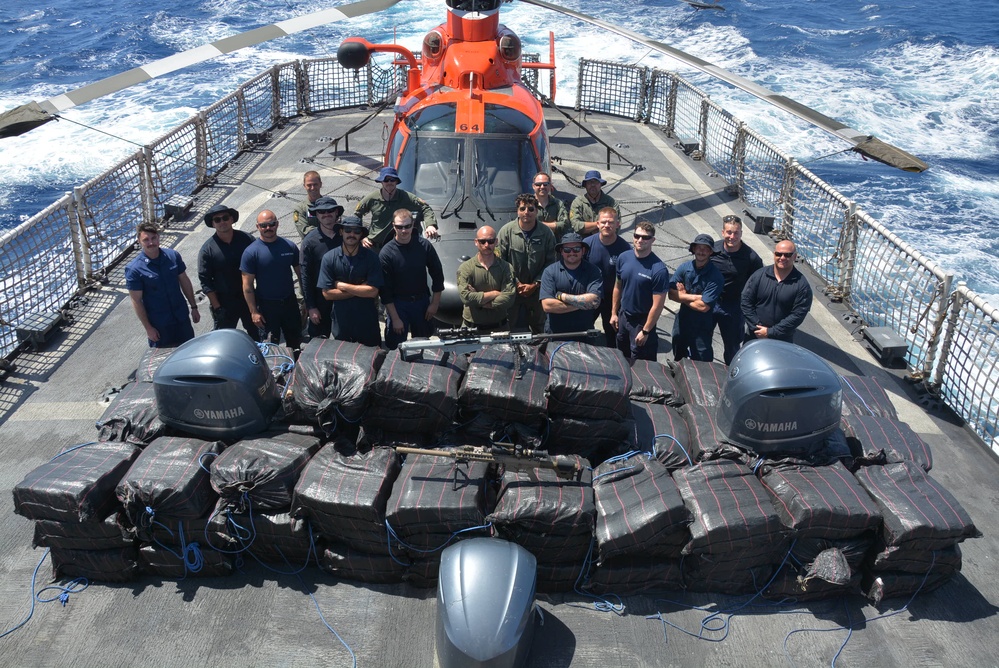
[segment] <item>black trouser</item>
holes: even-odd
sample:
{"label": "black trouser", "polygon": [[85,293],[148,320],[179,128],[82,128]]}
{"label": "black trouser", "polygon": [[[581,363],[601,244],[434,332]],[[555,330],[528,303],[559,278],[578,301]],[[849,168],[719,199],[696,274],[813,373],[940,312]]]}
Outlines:
{"label": "black trouser", "polygon": [[292,296],[283,300],[257,300],[257,309],[266,321],[264,329],[272,343],[280,343],[282,332],[287,346],[293,349],[300,349],[302,342],[302,329],[301,312],[296,297]]}

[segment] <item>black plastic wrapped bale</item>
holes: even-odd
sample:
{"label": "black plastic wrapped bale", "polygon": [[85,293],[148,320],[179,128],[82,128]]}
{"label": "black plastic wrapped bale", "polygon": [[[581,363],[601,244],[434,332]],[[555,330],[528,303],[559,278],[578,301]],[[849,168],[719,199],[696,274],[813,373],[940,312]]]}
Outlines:
{"label": "black plastic wrapped bale", "polygon": [[384,543],[386,534],[384,523],[387,504],[401,468],[399,455],[392,448],[378,447],[366,452],[354,452],[345,441],[326,444],[311,460],[296,485],[291,514],[308,518],[316,532],[324,536],[342,538],[354,536],[360,531],[379,535]]}
{"label": "black plastic wrapped bale", "polygon": [[319,560],[320,566],[323,570],[341,579],[376,584],[388,584],[401,582],[407,570],[406,564],[388,555],[372,554],[357,550],[343,543],[333,542],[323,549]]}
{"label": "black plastic wrapped bale", "polygon": [[475,413],[484,413],[504,421],[519,422],[535,426],[542,424],[546,417],[547,401],[545,393],[549,378],[549,358],[539,347],[520,344],[499,344],[484,347],[473,355],[458,392],[459,407]]}
{"label": "black plastic wrapped bale", "polygon": [[721,401],[722,389],[726,382],[728,374],[728,369],[724,364],[717,362],[696,361],[689,358],[685,358],[677,363],[676,385],[685,403],[708,407],[716,407]]}
{"label": "black plastic wrapped bale", "polygon": [[633,386],[629,397],[634,401],[664,404],[675,406],[683,403],[684,399],[674,380],[672,371],[670,367],[657,361],[636,359],[632,361]]}
{"label": "black plastic wrapped bale", "polygon": [[171,521],[202,518],[219,499],[210,484],[209,466],[212,458],[223,450],[223,444],[218,441],[206,441],[194,438],[162,437],[153,442],[139,455],[117,487],[116,492],[130,520],[139,532],[140,538],[144,538],[153,523],[167,524]]}
{"label": "black plastic wrapped bale", "polygon": [[778,601],[810,601],[843,596],[847,594],[859,593],[863,574],[851,570],[845,582],[830,582],[821,575],[824,571],[813,568],[805,568],[786,563],[773,578],[762,594],[766,598]]}
{"label": "black plastic wrapped bale", "polygon": [[169,426],[201,438],[234,440],[265,430],[280,405],[277,385],[257,345],[243,330],[223,329],[204,334],[183,344],[155,371],[153,383],[161,420]]}
{"label": "black plastic wrapped bale", "polygon": [[860,464],[873,464],[896,463],[903,461],[911,461],[928,473],[932,467],[932,455],[929,445],[905,423],[885,417],[853,414],[843,416],[842,424],[851,453]]}
{"label": "black plastic wrapped bale", "polygon": [[468,364],[464,355],[456,355],[441,350],[424,350],[419,357],[411,361],[403,360],[398,349],[389,352],[371,387],[369,406],[361,422],[365,427],[392,424],[394,431],[411,432],[430,435],[438,433],[450,427],[456,414],[458,386]]}
{"label": "black plastic wrapped bale", "polygon": [[840,382],[843,392],[843,414],[880,416],[894,420],[898,420],[898,416],[895,408],[883,386],[876,378],[867,376],[840,376]]}
{"label": "black plastic wrapped bale", "polygon": [[597,511],[595,534],[599,558],[598,563],[620,555],[651,557],[656,556],[679,558],[682,548],[690,539],[688,528],[691,517],[668,470],[656,459],[645,453],[638,453],[628,457],[605,462],[593,470],[594,499]]}
{"label": "black plastic wrapped bale", "polygon": [[685,587],[688,591],[733,594],[746,594],[758,592],[764,587],[776,571],[778,563],[761,562],[757,559],[751,562],[741,561],[730,561],[720,562],[707,555],[693,555],[685,558],[682,562],[683,575]]}
{"label": "black plastic wrapped bale", "polygon": [[838,549],[845,557],[851,568],[858,573],[861,569],[875,541],[875,534],[871,532],[847,539],[829,539],[805,536],[796,537],[791,549],[791,562],[807,565],[814,561],[823,551],[833,548]]}
{"label": "black plastic wrapped bale", "polygon": [[[386,522],[404,543],[419,541],[421,549],[430,549],[441,546],[453,533],[485,525],[486,480],[490,465],[484,462],[459,463],[447,456],[407,455],[387,506]],[[460,538],[470,538],[484,530],[461,533]]]}
{"label": "black plastic wrapped bale", "polygon": [[294,569],[303,567],[313,560],[314,540],[306,520],[293,517],[288,513],[255,513],[251,515],[234,513],[229,508],[215,514],[211,520],[212,534],[212,548],[229,553],[250,553],[243,561],[251,558],[264,563],[273,564],[287,572],[289,565]]}
{"label": "black plastic wrapped bale", "polygon": [[716,415],[717,407],[707,407],[689,403],[677,408],[687,427],[689,448],[693,451],[697,451],[702,453],[715,450],[726,441],[726,434],[720,429]]}
{"label": "black plastic wrapped bale", "polygon": [[211,484],[222,500],[240,511],[264,512],[269,511],[285,511],[290,509],[295,487],[303,470],[313,455],[319,450],[320,444],[316,437],[286,432],[243,440],[229,447],[211,463]]}
{"label": "black plastic wrapped bale", "polygon": [[[145,544],[139,548],[139,563],[144,572],[160,576],[164,578],[179,579],[193,577],[222,577],[232,575],[235,571],[235,556],[212,550],[206,550],[199,545],[197,559],[193,553],[185,553],[154,544]],[[193,546],[188,549],[194,550]]]}
{"label": "black plastic wrapped bale", "polygon": [[336,429],[340,418],[349,423],[358,422],[367,406],[370,387],[385,359],[385,351],[378,348],[332,339],[315,338],[308,342],[301,351],[284,399],[285,411],[291,419],[319,425],[330,434]]}
{"label": "black plastic wrapped bale", "polygon": [[632,371],[627,361],[619,350],[575,342],[566,342],[550,348],[551,366],[547,393],[549,418],[574,418],[594,421],[601,420],[620,422],[630,418],[630,402],[629,397],[632,387]]}
{"label": "black plastic wrapped bale", "polygon": [[128,530],[122,526],[123,522],[127,523],[127,519],[120,512],[114,512],[101,521],[79,522],[69,522],[50,520],[37,520],[34,527],[33,547],[45,547],[75,550],[99,550],[123,548],[134,544],[134,539],[124,532]]}
{"label": "black plastic wrapped bale", "polygon": [[955,545],[948,547],[930,551],[893,546],[887,547],[871,555],[868,564],[869,568],[873,571],[895,571],[922,574],[932,571],[938,573],[955,573],[960,571],[962,566],[962,555],[959,545]]}
{"label": "black plastic wrapped bale", "polygon": [[93,582],[128,582],[134,580],[140,573],[136,546],[125,547],[102,550],[72,550],[52,548],[50,552],[54,580],[84,577]]}
{"label": "black plastic wrapped bale", "polygon": [[155,372],[159,367],[177,348],[147,348],[143,354],[135,373],[135,381],[143,383],[152,383]]}
{"label": "black plastic wrapped bale", "polygon": [[672,591],[680,591],[685,587],[679,560],[659,558],[654,559],[623,556],[606,560],[591,568],[584,585],[585,591],[600,596],[614,595],[625,596]]}
{"label": "black plastic wrapped bale", "polygon": [[119,509],[119,503],[114,490],[139,454],[140,450],[135,445],[111,442],[89,444],[67,450],[30,472],[13,489],[14,512],[22,516],[34,520],[52,520],[66,522],[97,522]]}
{"label": "black plastic wrapped bale", "polygon": [[907,546],[914,549],[933,550],[945,548],[963,540],[982,536],[970,517],[953,495],[913,462],[901,462],[882,466],[870,466],[859,469],[855,474],[860,483],[878,505],[883,515],[881,536],[886,546]]}
{"label": "black plastic wrapped bale", "polygon": [[296,367],[296,362],[293,349],[283,344],[268,342],[262,342],[257,344],[265,364],[269,369],[279,389],[286,388]]}
{"label": "black plastic wrapped bale", "polygon": [[785,530],[766,490],[750,469],[727,460],[715,460],[673,472],[673,476],[682,497],[693,518],[690,528],[691,540],[684,549],[684,554],[717,553],[737,551],[744,556],[755,550],[764,551],[778,548],[784,543]]}
{"label": "black plastic wrapped bale", "polygon": [[934,572],[919,574],[891,571],[882,572],[864,572],[862,579],[861,587],[863,595],[877,606],[888,599],[902,597],[910,597],[916,593],[928,593],[949,582],[953,575],[948,572]]}
{"label": "black plastic wrapped bale", "polygon": [[577,584],[581,584],[581,577],[584,573],[586,562],[584,558],[577,561],[566,562],[559,561],[553,562],[539,560],[537,564],[537,592],[550,594],[573,591]]}
{"label": "black plastic wrapped bale", "polygon": [[133,382],[125,385],[114,397],[111,404],[96,423],[98,431],[98,440],[129,442],[144,446],[156,438],[165,435],[167,426],[160,418],[155,395],[155,389],[152,383],[142,382]]}
{"label": "black plastic wrapped bale", "polygon": [[[219,540],[213,520],[215,511],[214,506],[201,517],[184,519],[158,518],[149,529],[141,532],[144,540],[150,539],[159,544],[180,548],[194,542],[209,546],[225,545],[224,541]],[[132,534],[139,534],[134,529]]]}
{"label": "black plastic wrapped bale", "polygon": [[545,443],[549,453],[563,455],[577,455],[593,462],[601,462],[609,458],[635,449],[635,445],[632,441],[634,434],[633,422],[602,419],[588,419],[575,417],[559,416],[550,419],[548,436]]}
{"label": "black plastic wrapped bale", "polygon": [[828,363],[814,353],[794,344],[776,340],[760,339],[746,344],[733,358],[716,415],[718,426],[727,441],[743,446],[766,457],[795,456],[805,454],[823,444],[830,433],[840,427],[842,392],[838,376]]}
{"label": "black plastic wrapped bale", "polygon": [[632,413],[635,431],[635,444],[637,450],[653,452],[658,460],[670,471],[687,466],[691,466],[699,460],[700,451],[696,444],[690,439],[687,424],[675,407],[661,404],[632,401]]}
{"label": "black plastic wrapped bale", "polygon": [[881,526],[882,517],[879,508],[852,474],[842,464],[836,463],[830,466],[816,467],[804,467],[774,470],[763,476],[762,481],[770,496],[783,524],[798,535],[834,539],[849,538],[877,530]]}

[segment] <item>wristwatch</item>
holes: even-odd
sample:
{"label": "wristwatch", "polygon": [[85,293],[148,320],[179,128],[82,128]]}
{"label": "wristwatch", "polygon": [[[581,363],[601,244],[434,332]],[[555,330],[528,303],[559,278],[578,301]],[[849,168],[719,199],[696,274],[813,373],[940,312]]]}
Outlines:
{"label": "wristwatch", "polygon": [[642,334],[646,336],[648,336],[652,333],[649,331],[648,331],[643,328],[641,331]]}

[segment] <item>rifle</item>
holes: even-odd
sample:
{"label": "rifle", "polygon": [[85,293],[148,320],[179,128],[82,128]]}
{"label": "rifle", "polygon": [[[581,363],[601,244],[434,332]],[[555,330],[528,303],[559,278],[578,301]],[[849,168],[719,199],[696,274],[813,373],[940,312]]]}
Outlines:
{"label": "rifle", "polygon": [[401,454],[409,454],[451,458],[457,463],[467,463],[473,461],[501,464],[506,467],[516,470],[544,469],[553,470],[560,479],[580,481],[583,470],[578,458],[562,455],[552,456],[545,450],[528,449],[519,447],[507,448],[495,445],[491,447],[465,445],[446,450],[435,450],[395,446],[395,450]]}
{"label": "rifle", "polygon": [[398,348],[404,361],[413,361],[422,350],[443,349],[450,352],[461,353],[472,353],[487,345],[505,344],[527,344],[551,340],[588,338],[592,339],[599,336],[602,332],[596,329],[575,332],[535,334],[527,332],[496,332],[488,334],[482,334],[473,329],[463,327],[438,330],[438,340],[422,339],[412,339],[400,343]]}

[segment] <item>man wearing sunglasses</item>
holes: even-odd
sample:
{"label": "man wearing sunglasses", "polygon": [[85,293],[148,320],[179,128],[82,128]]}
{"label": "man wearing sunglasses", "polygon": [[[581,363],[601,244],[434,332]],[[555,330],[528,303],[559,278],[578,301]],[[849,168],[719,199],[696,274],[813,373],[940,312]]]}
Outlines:
{"label": "man wearing sunglasses", "polygon": [[463,305],[463,325],[485,334],[508,329],[508,313],[514,299],[516,286],[512,268],[509,263],[495,255],[497,240],[496,233],[492,227],[484,226],[477,229],[475,241],[477,254],[460,265],[457,271],[456,282]]}
{"label": "man wearing sunglasses", "polygon": [[215,234],[201,246],[198,261],[198,275],[202,291],[208,299],[213,320],[213,330],[235,328],[239,322],[254,341],[259,340],[259,330],[253,322],[246,302],[243,295],[240,263],[243,252],[252,244],[253,238],[245,232],[233,228],[239,217],[239,211],[220,203],[207,211],[203,219],[205,225],[215,230]]}
{"label": "man wearing sunglasses", "polygon": [[775,339],[793,343],[794,334],[809,312],[813,297],[812,289],[803,274],[795,268],[796,246],[791,240],[783,240],[775,246],[773,266],[763,267],[750,277],[742,293],[741,306],[747,329],[746,340],[763,339]]}
{"label": "man wearing sunglasses", "polygon": [[363,198],[358,204],[353,214],[362,219],[367,213],[371,215],[368,235],[363,240],[364,247],[378,252],[393,236],[392,221],[396,210],[404,208],[412,212],[418,230],[422,228],[424,237],[433,240],[439,239],[438,226],[435,215],[429,204],[422,199],[400,188],[401,180],[396,169],[392,167],[383,167],[375,181],[380,184],[380,188]]}
{"label": "man wearing sunglasses", "polygon": [[599,171],[591,170],[585,173],[582,183],[585,192],[574,199],[569,209],[570,220],[573,230],[582,236],[586,237],[598,231],[598,219],[599,211],[605,207],[612,207],[617,213],[618,220],[622,219],[620,209],[616,203],[615,199],[602,191],[602,186],[608,182],[603,179]]}
{"label": "man wearing sunglasses", "polygon": [[571,230],[568,211],[564,202],[560,199],[554,196],[554,188],[550,175],[544,172],[540,172],[534,176],[533,189],[538,208],[538,219],[553,232],[557,241],[561,239],[564,234]]}
{"label": "man wearing sunglasses", "polygon": [[[400,209],[395,212],[393,223],[395,238],[386,243],[379,255],[385,281],[380,296],[386,311],[385,341],[388,349],[396,349],[410,334],[414,337],[429,338],[434,332],[434,321],[444,287],[443,269],[438,255],[432,243],[427,239],[414,235],[414,223],[411,213],[406,209]],[[431,288],[426,287],[430,276]]]}
{"label": "man wearing sunglasses", "polygon": [[666,266],[652,250],[655,237],[655,227],[647,221],[641,221],[636,224],[633,243],[634,251],[622,253],[618,258],[616,279],[613,296],[611,324],[617,331],[616,339],[618,348],[629,359],[656,360],[659,342],[657,324],[663,309],[669,286],[669,272]]}
{"label": "man wearing sunglasses", "polygon": [[332,197],[324,196],[316,200],[313,207],[319,225],[307,233],[301,244],[302,290],[308,317],[308,332],[310,337],[329,337],[331,332],[331,302],[325,299],[318,287],[319,273],[323,257],[330,251],[340,246],[342,242],[341,236],[335,230],[345,209]]}
{"label": "man wearing sunglasses", "polygon": [[302,285],[299,250],[294,242],[278,236],[278,220],[273,211],[263,210],[258,214],[256,224],[259,236],[243,253],[240,266],[244,296],[254,324],[258,329],[267,334],[270,341],[276,343],[280,342],[282,334],[288,347],[294,350],[300,349],[302,341],[302,325],[301,312],[295,292],[295,276]]}
{"label": "man wearing sunglasses", "polygon": [[672,332],[672,349],[676,362],[688,357],[696,361],[713,362],[712,336],[714,327],[714,306],[723,291],[724,279],[720,271],[711,261],[714,250],[714,240],[709,234],[698,234],[688,248],[694,259],[683,263],[678,267],[670,282],[669,298],[680,304]]}
{"label": "man wearing sunglasses", "polygon": [[[546,314],[545,333],[583,332],[593,325],[593,311],[600,308],[603,281],[600,269],[584,259],[589,249],[583,242],[582,237],[574,232],[568,232],[556,247],[559,261],[546,267],[542,275],[540,293],[542,307]],[[579,341],[588,343],[588,337],[581,337]]]}
{"label": "man wearing sunglasses", "polygon": [[342,244],[324,255],[317,284],[325,299],[332,302],[331,333],[333,338],[374,347],[381,346],[381,337],[378,322],[377,298],[385,280],[377,253],[362,246],[362,240],[368,233],[360,218],[353,216],[344,216],[334,229],[342,237]]}
{"label": "man wearing sunglasses", "polygon": [[498,233],[497,255],[511,264],[517,284],[516,295],[510,314],[510,329],[529,327],[533,335],[543,332],[546,316],[541,304],[539,291],[542,273],[546,267],[556,261],[554,234],[547,226],[537,224],[537,200],[532,194],[523,194],[516,197],[517,218],[503,226]]}

